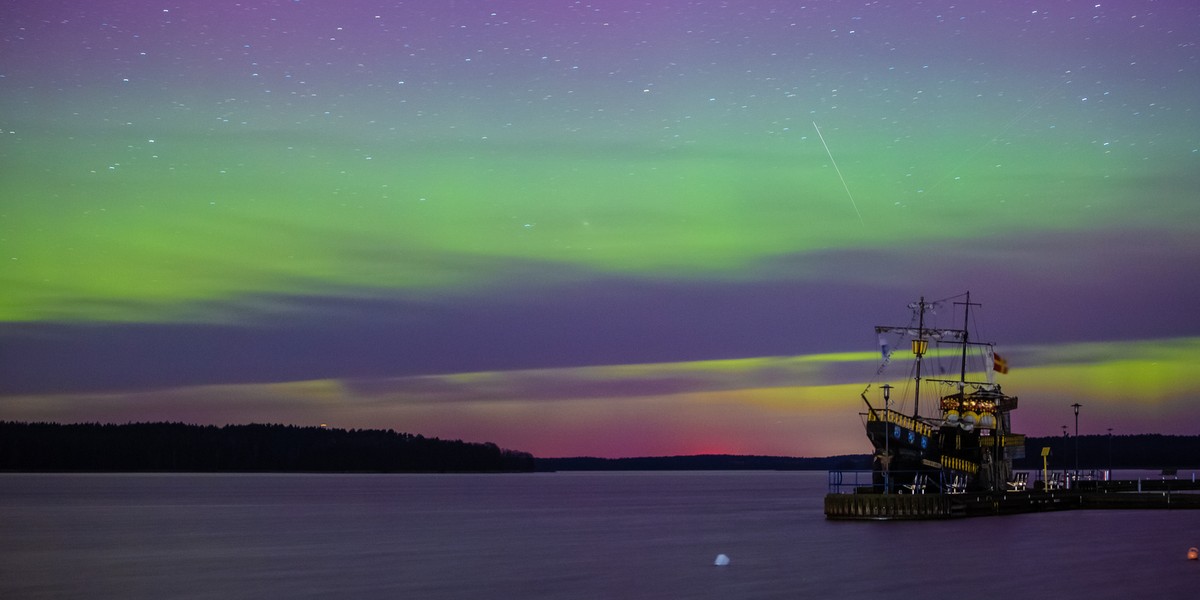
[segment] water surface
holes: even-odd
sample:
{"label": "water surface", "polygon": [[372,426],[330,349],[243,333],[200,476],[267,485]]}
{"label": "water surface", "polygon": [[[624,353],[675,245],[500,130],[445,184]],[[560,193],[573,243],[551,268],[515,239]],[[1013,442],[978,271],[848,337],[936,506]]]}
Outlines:
{"label": "water surface", "polygon": [[[823,516],[824,472],[664,472],[460,475],[0,474],[0,598],[291,598],[340,596],[346,598],[584,598],[975,597],[1185,597],[1200,587],[1200,563],[1184,560],[1187,547],[1200,545],[1200,511],[1084,511],[914,523],[829,522]],[[712,565],[719,552],[732,558],[729,567]]]}

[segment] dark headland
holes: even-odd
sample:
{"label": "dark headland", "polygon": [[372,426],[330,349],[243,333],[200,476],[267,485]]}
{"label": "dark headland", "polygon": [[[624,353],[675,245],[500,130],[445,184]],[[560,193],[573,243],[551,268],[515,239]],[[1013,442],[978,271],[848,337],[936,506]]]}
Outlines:
{"label": "dark headland", "polygon": [[[1077,438],[1047,437],[1030,437],[1026,439],[1026,458],[1014,461],[1014,468],[1026,470],[1041,470],[1041,448],[1051,447],[1050,470],[1076,469],[1096,470],[1115,469],[1175,469],[1196,468],[1200,462],[1200,436],[1138,434],[1134,435],[1084,435]],[[871,457],[868,453],[810,458],[769,456],[723,455],[705,455],[606,459],[591,457],[553,458],[538,458],[534,461],[539,471],[666,470],[866,470],[871,468]]]}

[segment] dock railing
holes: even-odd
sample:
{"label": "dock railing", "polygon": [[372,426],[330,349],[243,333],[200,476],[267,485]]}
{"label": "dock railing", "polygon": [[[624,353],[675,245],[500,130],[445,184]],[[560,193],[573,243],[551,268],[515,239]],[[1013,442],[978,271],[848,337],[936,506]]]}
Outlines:
{"label": "dock railing", "polygon": [[1179,474],[1177,470],[1174,475],[1157,473],[1158,469],[1148,470],[1132,470],[1136,473],[1123,472],[1118,473],[1108,470],[1052,471],[1048,472],[1048,481],[1043,479],[1041,470],[1029,470],[1028,489],[1035,491],[1130,492],[1157,491],[1171,490],[1176,491],[1193,491],[1200,490],[1195,471]]}
{"label": "dock railing", "polygon": [[860,487],[869,487],[873,486],[873,472],[868,470],[832,470],[828,472],[828,493],[835,494],[849,494],[856,493]]}
{"label": "dock railing", "polygon": [[[1041,470],[1015,471],[1006,486],[999,492],[1009,494],[1029,492],[1111,493],[1122,492],[1200,492],[1200,482],[1195,471],[1174,476],[1157,474],[1148,474],[1117,480],[1112,472],[1103,470],[1073,472],[1049,471],[1049,481],[1043,481]],[[871,470],[830,470],[828,474],[828,494],[959,494],[966,491],[967,476],[953,472],[907,471],[876,472]]]}
{"label": "dock railing", "polygon": [[962,491],[965,478],[947,479],[945,473],[932,473],[928,471],[904,471],[876,472],[869,470],[830,470],[828,474],[828,494],[881,493],[910,494],[945,493],[957,493]]}
{"label": "dock railing", "polygon": [[1039,470],[1030,470],[1028,489],[1061,490],[1068,490],[1078,488],[1081,482],[1108,481],[1112,478],[1111,471],[1106,470],[1054,471],[1047,472],[1048,480],[1043,480],[1043,472]]}

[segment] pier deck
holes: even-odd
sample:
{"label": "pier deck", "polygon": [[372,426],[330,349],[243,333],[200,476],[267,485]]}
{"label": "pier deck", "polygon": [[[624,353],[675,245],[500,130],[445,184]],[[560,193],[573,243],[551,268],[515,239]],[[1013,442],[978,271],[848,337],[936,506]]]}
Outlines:
{"label": "pier deck", "polygon": [[1200,482],[1180,480],[1087,481],[1076,489],[1069,490],[962,493],[888,494],[876,493],[870,488],[859,488],[856,493],[831,493],[825,496],[824,508],[826,517],[833,520],[927,520],[1083,509],[1200,509]]}

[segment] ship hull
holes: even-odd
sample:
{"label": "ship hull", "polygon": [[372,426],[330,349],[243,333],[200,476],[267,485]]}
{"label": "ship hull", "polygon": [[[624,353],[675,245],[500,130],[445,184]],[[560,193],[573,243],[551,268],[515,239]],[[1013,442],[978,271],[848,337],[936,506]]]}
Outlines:
{"label": "ship hull", "polygon": [[869,415],[865,433],[875,449],[873,465],[873,485],[880,491],[910,491],[919,493],[951,491],[957,492],[980,489],[984,479],[978,476],[982,455],[978,433],[964,430],[954,426],[936,427],[886,410]]}

